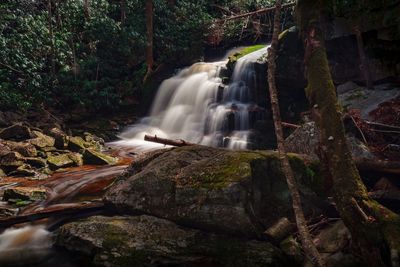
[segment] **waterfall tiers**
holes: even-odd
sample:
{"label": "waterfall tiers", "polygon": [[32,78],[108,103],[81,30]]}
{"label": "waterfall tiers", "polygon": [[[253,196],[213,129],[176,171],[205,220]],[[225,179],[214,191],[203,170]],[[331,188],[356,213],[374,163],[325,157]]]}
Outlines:
{"label": "waterfall tiers", "polygon": [[120,134],[121,141],[114,142],[117,145],[134,147],[139,150],[150,150],[161,146],[144,141],[144,135],[155,135],[159,137],[173,139],[181,139],[193,143],[216,147],[226,147],[232,149],[244,149],[248,148],[251,129],[251,121],[252,113],[262,110],[257,106],[257,95],[255,91],[257,76],[254,66],[257,61],[265,58],[269,46],[260,46],[260,49],[239,58],[236,63],[229,84],[224,85],[221,72],[226,69],[227,59],[210,63],[200,62],[182,70],[176,75],[164,81],[159,88],[149,116],[144,118],[137,124],[130,127]]}

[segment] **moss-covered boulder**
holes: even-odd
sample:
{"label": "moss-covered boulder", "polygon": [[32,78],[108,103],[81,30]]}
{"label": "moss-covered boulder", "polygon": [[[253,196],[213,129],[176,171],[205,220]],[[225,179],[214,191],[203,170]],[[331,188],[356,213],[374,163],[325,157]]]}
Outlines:
{"label": "moss-covered boulder", "polygon": [[74,152],[80,152],[84,150],[87,146],[85,140],[82,138],[78,136],[72,136],[74,137],[69,137],[68,145],[68,149]]}
{"label": "moss-covered boulder", "polygon": [[61,168],[65,168],[70,167],[75,165],[75,162],[70,158],[68,154],[63,154],[59,155],[52,155],[47,158],[48,166],[49,164],[50,169],[55,170]]}
{"label": "moss-covered boulder", "polygon": [[53,137],[48,136],[44,134],[39,131],[32,131],[32,136],[33,138],[29,140],[29,143],[40,149],[42,149],[48,147],[54,147],[55,143],[55,141]]}
{"label": "moss-covered boulder", "polygon": [[[261,236],[264,230],[283,217],[293,218],[290,196],[285,179],[281,171],[278,156],[275,152],[247,151],[238,152],[199,146],[176,148],[151,157],[148,161],[135,161],[125,175],[119,178],[112,188],[108,191],[105,197],[105,202],[124,213],[136,212],[150,214],[177,222],[207,230],[220,231],[247,236]],[[309,187],[318,180],[317,175],[306,167],[301,159],[291,154],[290,158],[296,177],[300,183],[300,187],[306,211],[317,211],[316,205],[321,203],[314,192]]]}
{"label": "moss-covered boulder", "polygon": [[93,149],[85,149],[85,150],[83,153],[83,160],[85,164],[96,165],[108,165],[115,164],[117,161],[117,159],[100,152]]}
{"label": "moss-covered boulder", "polygon": [[3,129],[0,132],[0,138],[3,139],[8,140],[12,140],[19,141],[29,139],[31,136],[31,131],[28,127],[23,125],[20,123],[19,123]]}
{"label": "moss-covered boulder", "polygon": [[241,240],[214,234],[209,234],[192,229],[181,227],[169,221],[145,215],[134,217],[106,217],[98,216],[64,225],[58,232],[56,239],[56,244],[70,251],[81,253],[92,258],[96,266],[118,267],[145,266],[264,266],[290,266],[290,262],[285,259],[280,251],[269,243],[265,242]]}

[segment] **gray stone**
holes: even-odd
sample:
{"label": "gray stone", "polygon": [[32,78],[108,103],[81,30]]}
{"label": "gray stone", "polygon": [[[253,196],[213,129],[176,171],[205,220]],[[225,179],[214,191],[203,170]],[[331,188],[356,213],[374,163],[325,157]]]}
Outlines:
{"label": "gray stone", "polygon": [[346,92],[354,90],[360,87],[361,86],[359,86],[355,83],[351,81],[347,82],[338,86],[337,87],[337,93],[340,94],[346,93]]}
{"label": "gray stone", "polygon": [[[237,152],[198,146],[177,148],[142,160],[135,161],[125,175],[119,178],[105,195],[105,202],[123,212],[130,213],[135,212],[144,213],[153,215],[207,230],[222,231],[247,236],[261,236],[264,230],[283,217],[293,218],[290,196],[285,179],[280,169],[279,159],[277,153],[271,152]],[[296,177],[299,181],[306,212],[319,211],[315,204],[324,202],[318,200],[315,193],[308,187],[312,184],[306,165],[297,157],[291,154],[291,160],[293,164]]]}
{"label": "gray stone", "polygon": [[[319,131],[316,127],[314,122],[307,122],[297,129],[289,136],[286,138],[285,142],[288,152],[290,152],[307,155],[316,160],[318,159],[316,152],[319,142]],[[369,159],[374,159],[375,157],[364,143],[352,136],[348,135],[347,138],[349,148],[354,158],[355,157]]]}
{"label": "gray stone", "polygon": [[241,240],[213,234],[209,234],[192,229],[181,227],[169,221],[144,215],[135,217],[107,217],[97,216],[64,225],[57,233],[56,244],[70,251],[79,252],[94,259],[94,264],[100,266],[115,267],[132,266],[190,266],[194,264],[198,266],[206,266],[211,262],[219,266],[288,266],[289,262],[285,259],[280,251],[269,243],[265,242]]}
{"label": "gray stone", "polygon": [[19,141],[29,139],[31,136],[31,132],[29,128],[19,123],[3,129],[0,132],[0,138],[7,140],[14,140]]}
{"label": "gray stone", "polygon": [[40,149],[48,147],[54,147],[55,143],[55,142],[54,138],[46,135],[38,131],[32,131],[32,139],[29,140],[30,143]]}

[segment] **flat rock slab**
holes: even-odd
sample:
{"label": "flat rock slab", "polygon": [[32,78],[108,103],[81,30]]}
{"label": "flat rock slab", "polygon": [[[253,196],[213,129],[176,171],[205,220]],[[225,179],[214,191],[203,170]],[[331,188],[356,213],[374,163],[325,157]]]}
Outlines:
{"label": "flat rock slab", "polygon": [[[264,230],[272,225],[283,217],[293,218],[290,195],[285,179],[281,171],[278,156],[276,152],[245,151],[239,152],[200,146],[192,146],[172,149],[159,154],[153,154],[147,159],[136,161],[124,175],[118,179],[106,194],[104,200],[108,205],[122,213],[129,214],[133,212],[143,213],[163,218],[192,227],[218,232],[222,232],[244,236],[262,236]],[[291,154],[290,158],[296,177],[299,182],[304,204],[306,211],[318,212],[316,205],[322,203],[310,188],[318,182],[318,176],[307,168],[301,159]]]}
{"label": "flat rock slab", "polygon": [[290,266],[288,261],[284,258],[282,252],[267,242],[241,240],[223,236],[205,233],[197,230],[181,227],[169,221],[150,216],[144,216],[109,217],[97,216],[64,225],[58,232],[56,236],[56,244],[72,252],[78,252],[92,258],[96,266],[118,267],[145,266]]}

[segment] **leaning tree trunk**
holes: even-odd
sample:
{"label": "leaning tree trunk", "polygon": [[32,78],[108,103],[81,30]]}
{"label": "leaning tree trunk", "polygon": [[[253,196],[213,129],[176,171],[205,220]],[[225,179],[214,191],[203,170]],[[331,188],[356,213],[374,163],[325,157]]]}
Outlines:
{"label": "leaning tree trunk", "polygon": [[144,78],[144,82],[148,79],[152,72],[154,63],[153,52],[153,1],[151,0],[146,0],[146,27],[147,31],[146,54],[146,58],[147,72]]}
{"label": "leaning tree trunk", "polygon": [[323,33],[319,26],[322,25],[320,19],[324,0],[299,0],[296,10],[301,33],[305,41],[305,61],[308,84],[306,91],[307,96],[313,108],[317,125],[321,132],[321,148],[326,157],[325,161],[329,167],[329,171],[333,179],[332,191],[338,212],[351,233],[353,246],[366,266],[398,266],[398,252],[400,248],[400,219],[398,215],[369,198],[366,188],[361,179],[351,155],[346,141],[340,105],[338,103],[328,63]]}
{"label": "leaning tree trunk", "polygon": [[313,242],[310,234],[308,230],[306,221],[302,207],[300,195],[297,183],[286,152],[282,127],[282,123],[278,101],[275,74],[276,67],[275,60],[278,43],[278,37],[280,30],[280,21],[282,2],[281,0],[277,0],[274,21],[274,26],[271,46],[268,51],[268,81],[270,97],[276,136],[279,156],[284,174],[292,197],[292,205],[301,242],[306,255],[313,263],[319,266],[325,266],[324,262]]}

